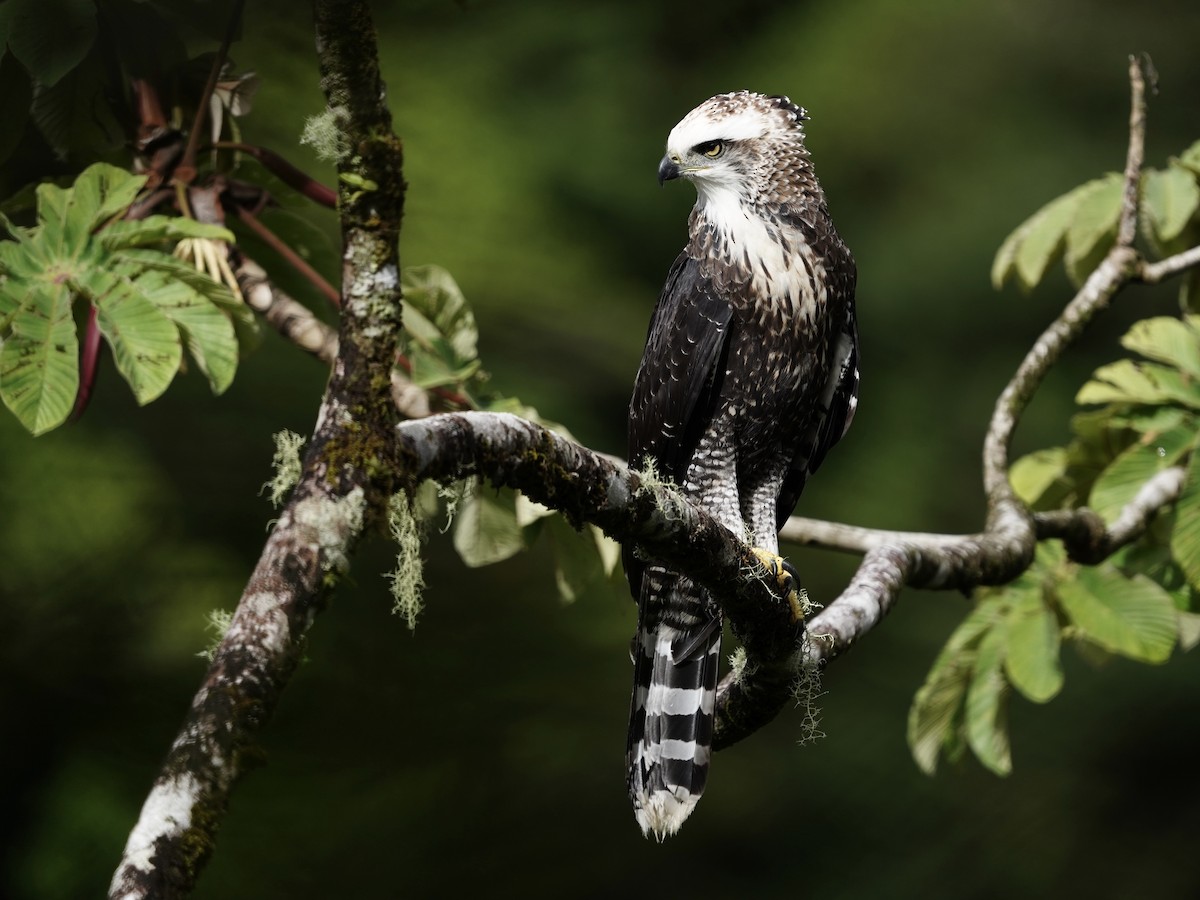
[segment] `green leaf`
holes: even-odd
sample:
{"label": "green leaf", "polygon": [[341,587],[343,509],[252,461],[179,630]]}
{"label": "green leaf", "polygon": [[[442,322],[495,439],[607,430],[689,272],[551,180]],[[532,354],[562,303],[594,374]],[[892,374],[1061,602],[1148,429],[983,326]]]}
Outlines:
{"label": "green leaf", "polygon": [[1178,613],[1179,619],[1179,646],[1182,651],[1187,652],[1194,648],[1200,641],[1200,614],[1182,611]]}
{"label": "green leaf", "polygon": [[95,4],[89,0],[8,0],[2,7],[9,49],[36,80],[46,87],[53,86],[66,74],[80,64],[95,41],[97,28]]}
{"label": "green leaf", "polygon": [[982,764],[997,775],[1008,775],[1011,771],[1011,757],[1006,720],[1006,709],[1009,686],[1001,671],[1007,649],[1008,639],[1007,622],[1000,620],[989,630],[980,643],[974,662],[964,708],[964,727],[969,745]]}
{"label": "green leaf", "polygon": [[[465,381],[478,372],[481,364],[477,359],[463,362],[456,355],[448,342],[440,337],[436,337],[423,348],[415,348],[410,343],[410,361],[412,365],[410,377],[414,384],[424,389],[459,384]],[[412,324],[416,316],[411,317],[405,314],[406,327]]]}
{"label": "green leaf", "polygon": [[1188,316],[1184,319],[1164,316],[1138,320],[1121,339],[1122,346],[1149,358],[1177,368],[1193,378],[1200,380],[1200,316]]}
{"label": "green leaf", "polygon": [[114,265],[126,269],[159,271],[173,279],[181,282],[214,304],[232,320],[240,348],[253,347],[259,338],[260,328],[258,319],[250,308],[223,284],[214,280],[188,263],[169,254],[155,250],[134,248],[114,253]]}
{"label": "green leaf", "polygon": [[147,177],[132,174],[124,169],[104,163],[95,163],[81,173],[72,187],[74,198],[86,220],[88,231],[95,231],[108,220],[128,209],[146,183]]}
{"label": "green leaf", "polygon": [[562,516],[554,516],[546,521],[549,536],[552,542],[555,560],[555,579],[560,598],[564,603],[573,603],[590,587],[606,577],[596,545],[590,534],[576,532]]}
{"label": "green leaf", "polygon": [[177,242],[185,238],[199,238],[229,242],[233,242],[234,236],[228,229],[186,218],[155,215],[141,220],[126,220],[115,222],[98,235],[101,246],[110,251],[117,251],[150,246],[166,242]]}
{"label": "green leaf", "polygon": [[1170,596],[1163,588],[1144,576],[1126,577],[1109,563],[1098,567],[1080,569],[1075,579],[1061,581],[1057,589],[1058,598],[1067,615],[1083,636],[1106,650],[1148,663],[1161,663],[1168,658],[1176,642],[1178,631],[1177,612]]}
{"label": "green leaf", "polygon": [[161,272],[150,271],[140,275],[134,284],[138,290],[180,328],[188,351],[216,394],[222,394],[232,382],[238,362],[238,344],[230,318],[205,297],[194,290],[185,282],[171,279]]}
{"label": "green leaf", "polygon": [[1182,493],[1175,507],[1175,521],[1170,540],[1172,555],[1186,576],[1189,584],[1196,590],[1200,590],[1200,453],[1193,452],[1189,461],[1187,480]]}
{"label": "green leaf", "polygon": [[170,384],[179,368],[183,356],[179,332],[170,319],[128,281],[104,270],[97,270],[88,273],[78,286],[97,308],[97,320],[100,330],[112,349],[116,366],[131,388],[138,402],[143,405],[160,396]]}
{"label": "green leaf", "polygon": [[428,343],[440,337],[445,340],[453,351],[453,358],[461,365],[477,359],[478,332],[473,313],[457,284],[449,273],[438,266],[408,267],[403,271],[401,281],[404,303],[405,327],[419,342]]}
{"label": "green leaf", "polygon": [[1179,164],[1195,173],[1200,174],[1200,139],[1186,149],[1180,156],[1178,160]]}
{"label": "green leaf", "polygon": [[1044,703],[1053,698],[1061,689],[1064,679],[1059,660],[1061,633],[1056,617],[1043,601],[1040,584],[1019,592],[1009,591],[1008,595],[1014,604],[1008,628],[1008,644],[1004,662],[1004,670],[1012,686],[1033,702]]}
{"label": "green leaf", "polygon": [[1120,453],[1096,480],[1090,492],[1088,504],[1110,524],[1116,520],[1122,510],[1136,495],[1150,478],[1159,472],[1177,463],[1181,456],[1192,447],[1196,439],[1196,434],[1190,423],[1186,426],[1161,434],[1150,433]]}
{"label": "green leaf", "polygon": [[994,605],[985,601],[975,608],[953,632],[937,658],[915,696],[908,715],[907,739],[914,761],[925,774],[934,775],[941,750],[954,739],[962,701],[971,675],[974,649],[995,620],[996,610]]}
{"label": "green leaf", "polygon": [[471,479],[468,493],[459,504],[454,523],[453,545],[464,563],[471,567],[485,566],[510,558],[525,548],[524,531],[517,522],[514,495],[510,490],[495,491],[489,486],[480,484],[478,479]]}
{"label": "green leaf", "polygon": [[1179,236],[1200,206],[1200,188],[1197,184],[1196,175],[1183,166],[1173,164],[1164,170],[1149,170],[1143,176],[1141,199],[1142,211],[1154,233],[1155,239],[1161,244],[1171,241]]}
{"label": "green leaf", "polygon": [[1079,188],[1079,197],[1066,232],[1065,262],[1068,272],[1076,283],[1081,283],[1095,266],[1115,236],[1121,205],[1123,189],[1123,178],[1116,174],[1109,174],[1103,178],[1092,181]]}
{"label": "green leaf", "polygon": [[1010,481],[1017,495],[1026,503],[1030,505],[1035,504],[1055,481],[1063,476],[1068,460],[1067,448],[1057,447],[1037,451],[1020,458],[1012,466],[1009,473]]}
{"label": "green leaf", "polygon": [[88,160],[118,149],[126,131],[114,116],[105,95],[105,86],[108,81],[98,53],[88,55],[79,66],[69,72],[52,86],[35,85],[33,101],[30,108],[30,115],[36,127],[60,160]]}
{"label": "green leaf", "polygon": [[65,285],[39,285],[28,289],[10,322],[11,332],[0,346],[0,395],[24,427],[36,436],[62,424],[70,413],[78,388],[78,345],[75,325],[71,313],[71,297]]}
{"label": "green leaf", "polygon": [[1177,402],[1192,408],[1200,408],[1200,386],[1170,368],[1152,363],[1142,363],[1131,360],[1119,360],[1096,370],[1091,380],[1084,385],[1075,397],[1078,404],[1126,403],[1156,405]]}
{"label": "green leaf", "polygon": [[998,252],[992,267],[992,284],[998,291],[1015,271],[1022,288],[1027,291],[1040,282],[1046,270],[1062,251],[1067,230],[1082,198],[1082,192],[1089,187],[1090,183],[1064,194],[1044,206],[1013,232],[1004,242]]}

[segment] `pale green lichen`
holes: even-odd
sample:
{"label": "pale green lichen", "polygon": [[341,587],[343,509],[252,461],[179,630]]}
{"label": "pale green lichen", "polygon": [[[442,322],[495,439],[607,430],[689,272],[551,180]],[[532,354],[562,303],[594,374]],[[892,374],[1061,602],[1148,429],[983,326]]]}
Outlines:
{"label": "pale green lichen", "polygon": [[269,497],[273,505],[278,507],[286,495],[299,480],[302,470],[301,460],[299,451],[306,439],[300,435],[285,429],[275,434],[274,439],[276,448],[272,460],[274,476],[263,485],[263,490],[269,491]]}
{"label": "pale green lichen", "polygon": [[730,673],[733,679],[734,683],[740,683],[743,677],[747,663],[747,653],[744,647],[738,646],[729,657]]}
{"label": "pale green lichen", "polygon": [[344,110],[327,107],[324,111],[307,119],[300,138],[300,144],[312,147],[319,159],[325,162],[336,163],[342,160],[348,153],[350,148],[345,136],[343,122],[346,117]]}
{"label": "pale green lichen", "polygon": [[422,594],[424,585],[420,527],[412,509],[408,495],[399,491],[388,500],[387,519],[391,535],[398,548],[396,569],[386,576],[391,580],[391,592],[394,600],[393,611],[404,619],[410,630],[415,630],[416,621],[424,606]]}
{"label": "pale green lichen", "polygon": [[215,656],[216,651],[232,623],[234,616],[233,610],[213,609],[207,615],[206,631],[210,632],[211,636],[207,647],[195,655],[206,660],[211,663]]}
{"label": "pale green lichen", "polygon": [[[803,712],[798,743],[803,746],[825,737],[825,733],[820,730],[821,710],[816,701],[823,695],[820,667],[815,663],[807,663],[801,662],[797,668],[797,677],[792,686],[792,696],[797,706]],[[806,634],[803,639],[805,647],[810,640],[822,640],[825,636]]]}
{"label": "pale green lichen", "polygon": [[366,508],[366,499],[362,487],[356,487],[344,496],[336,500],[321,496],[310,497],[294,505],[293,516],[296,526],[310,530],[305,539],[319,546],[322,568],[330,578],[349,570],[349,547],[361,532]]}
{"label": "pale green lichen", "polygon": [[451,527],[461,505],[469,496],[478,483],[478,479],[471,478],[457,481],[437,486],[437,496],[444,502],[446,519],[445,523],[439,530],[444,535]]}
{"label": "pale green lichen", "polygon": [[668,477],[662,475],[657,471],[656,462],[652,457],[648,457],[642,467],[632,471],[639,476],[640,484],[634,494],[635,498],[655,489],[662,489],[672,491],[677,488]]}

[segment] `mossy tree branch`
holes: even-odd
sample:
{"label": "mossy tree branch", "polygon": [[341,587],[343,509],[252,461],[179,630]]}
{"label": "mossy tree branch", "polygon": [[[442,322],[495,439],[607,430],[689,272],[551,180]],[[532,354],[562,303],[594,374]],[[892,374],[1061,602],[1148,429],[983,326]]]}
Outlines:
{"label": "mossy tree branch", "polygon": [[393,132],[379,74],[373,25],[364,0],[317,0],[316,28],[323,89],[350,148],[339,164],[340,208],[343,242],[343,292],[337,353],[299,480],[268,541],[224,637],[131,834],[109,890],[112,898],[173,898],[188,895],[209,855],[234,782],[256,761],[255,739],[300,660],[305,632],[321,608],[327,588],[346,567],[351,550],[365,526],[382,515],[392,491],[392,475],[384,459],[398,415],[391,399],[390,372],[401,330],[398,240],[404,197],[401,147]]}

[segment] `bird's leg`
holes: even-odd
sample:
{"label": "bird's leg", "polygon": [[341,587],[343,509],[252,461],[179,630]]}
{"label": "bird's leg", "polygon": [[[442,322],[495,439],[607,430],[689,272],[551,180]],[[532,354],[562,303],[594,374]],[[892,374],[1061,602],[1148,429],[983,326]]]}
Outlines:
{"label": "bird's leg", "polygon": [[783,557],[769,550],[754,547],[750,550],[757,558],[770,577],[774,579],[779,592],[791,609],[793,622],[803,622],[806,603],[801,591],[799,574],[797,569]]}

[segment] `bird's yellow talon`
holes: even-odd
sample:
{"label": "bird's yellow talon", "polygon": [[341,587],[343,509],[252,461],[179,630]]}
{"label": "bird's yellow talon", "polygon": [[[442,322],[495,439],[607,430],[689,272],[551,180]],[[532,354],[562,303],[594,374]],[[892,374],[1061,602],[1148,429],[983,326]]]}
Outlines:
{"label": "bird's yellow talon", "polygon": [[779,592],[791,609],[793,622],[803,621],[805,615],[805,603],[799,585],[798,574],[793,566],[782,557],[770,551],[758,548],[752,548],[753,553],[771,577],[775,579]]}

